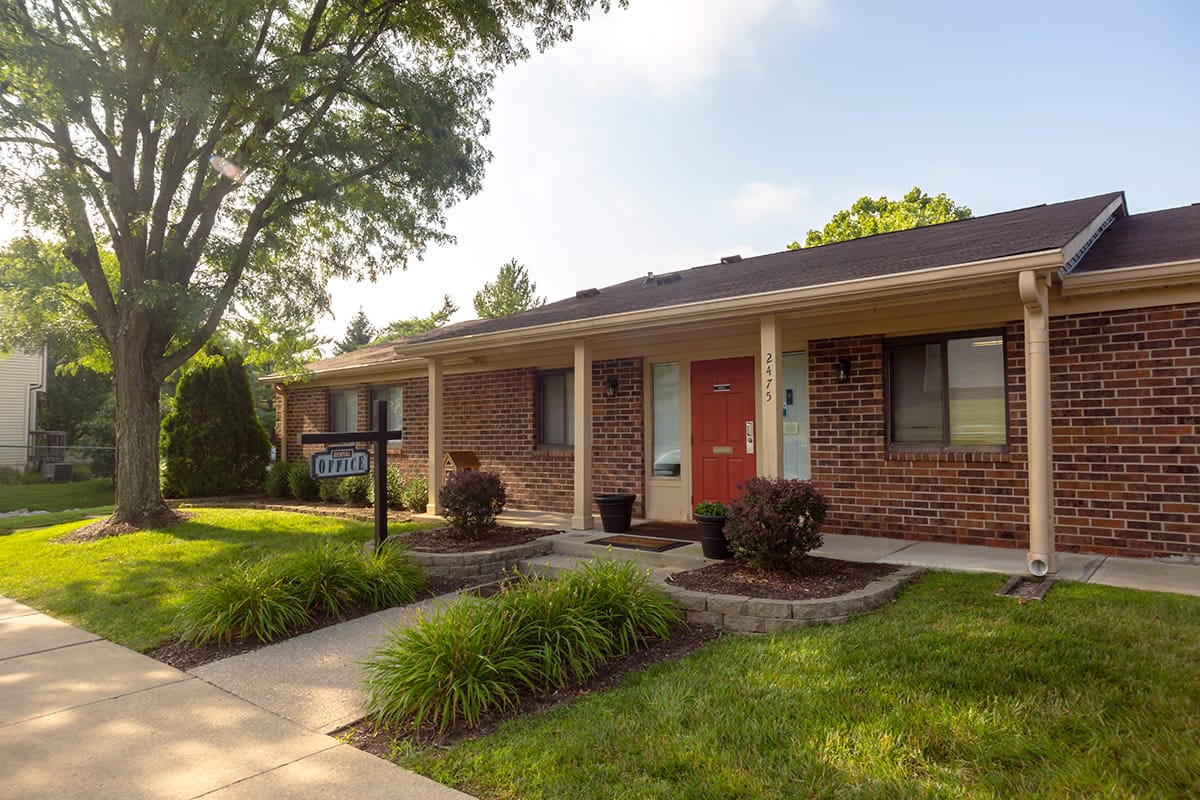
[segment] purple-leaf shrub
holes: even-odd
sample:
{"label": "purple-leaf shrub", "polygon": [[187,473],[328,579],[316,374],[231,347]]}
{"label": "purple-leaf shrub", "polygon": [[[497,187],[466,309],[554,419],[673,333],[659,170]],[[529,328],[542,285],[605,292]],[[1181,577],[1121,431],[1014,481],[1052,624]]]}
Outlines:
{"label": "purple-leaf shrub", "polygon": [[468,538],[477,539],[485,537],[494,527],[496,516],[502,512],[507,500],[505,487],[498,473],[477,471],[463,471],[452,474],[441,491],[441,499],[445,515],[454,529]]}
{"label": "purple-leaf shrub", "polygon": [[821,546],[823,541],[820,531],[826,515],[828,503],[819,490],[809,481],[755,477],[742,483],[743,495],[731,504],[724,531],[730,547],[734,554],[757,566],[777,568],[787,568],[794,565],[810,551]]}

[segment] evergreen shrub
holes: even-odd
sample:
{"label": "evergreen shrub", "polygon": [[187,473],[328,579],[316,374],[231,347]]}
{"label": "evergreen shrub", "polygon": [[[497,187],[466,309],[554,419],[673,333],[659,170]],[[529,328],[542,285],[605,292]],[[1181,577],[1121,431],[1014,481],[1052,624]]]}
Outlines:
{"label": "evergreen shrub", "polygon": [[293,466],[289,461],[276,461],[268,468],[264,484],[264,489],[267,494],[279,498],[291,498],[290,476]]}
{"label": "evergreen shrub", "polygon": [[408,477],[405,481],[401,494],[401,500],[403,507],[414,513],[424,513],[428,504],[428,486],[427,479],[423,476],[418,475]]}
{"label": "evergreen shrub", "polygon": [[369,498],[373,493],[371,487],[371,475],[356,475],[343,478],[338,491],[345,503],[353,505],[363,505],[369,503]]}
{"label": "evergreen shrub", "polygon": [[172,497],[209,496],[262,488],[270,453],[270,441],[254,410],[250,384],[241,357],[211,350],[199,356],[178,383],[173,410],[164,418],[161,428],[161,446],[164,463],[163,494]]}
{"label": "evergreen shrub", "polygon": [[292,497],[298,500],[311,501],[319,498],[319,489],[318,482],[310,476],[310,472],[307,464],[296,464],[289,472],[288,479]]}
{"label": "evergreen shrub", "polygon": [[809,481],[752,477],[742,484],[743,495],[731,504],[724,530],[730,548],[734,554],[759,567],[786,568],[794,566],[810,551],[820,547],[823,541],[820,531],[826,516],[828,504],[821,492]]}
{"label": "evergreen shrub", "polygon": [[335,502],[340,500],[340,479],[323,479],[318,482],[318,495],[320,500],[324,502]]}

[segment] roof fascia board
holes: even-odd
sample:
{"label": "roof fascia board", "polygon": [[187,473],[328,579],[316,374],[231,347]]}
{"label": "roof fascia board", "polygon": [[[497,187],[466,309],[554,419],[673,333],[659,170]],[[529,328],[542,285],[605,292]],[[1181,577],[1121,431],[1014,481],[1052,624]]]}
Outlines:
{"label": "roof fascia board", "polygon": [[427,367],[426,360],[419,358],[405,357],[386,361],[316,370],[307,369],[302,377],[294,379],[281,375],[268,375],[257,380],[263,383],[304,383],[327,378],[337,378],[360,375],[367,376],[376,373],[385,373],[392,376],[398,370],[410,369],[424,373]]}
{"label": "roof fascia board", "polygon": [[1169,287],[1186,286],[1200,282],[1200,258],[1143,266],[1128,267],[1084,273],[1072,273],[1063,277],[1060,291],[1063,298],[1068,298]]}
{"label": "roof fascia board", "polygon": [[856,279],[799,288],[688,303],[660,308],[646,309],[492,333],[477,334],[403,346],[409,356],[431,356],[477,348],[502,346],[516,341],[595,335],[628,330],[632,326],[658,326],[744,313],[775,313],[803,306],[870,301],[875,298],[895,299],[898,291],[907,290],[924,295],[932,291],[974,286],[981,280],[1031,270],[1049,272],[1060,270],[1063,264],[1063,250],[1054,249],[983,261],[962,263],[878,277]]}
{"label": "roof fascia board", "polygon": [[1125,203],[1124,192],[1115,198],[1081,231],[1063,247],[1064,263],[1071,261],[1090,241],[1097,231],[1108,224],[1109,218],[1118,212],[1124,210]]}

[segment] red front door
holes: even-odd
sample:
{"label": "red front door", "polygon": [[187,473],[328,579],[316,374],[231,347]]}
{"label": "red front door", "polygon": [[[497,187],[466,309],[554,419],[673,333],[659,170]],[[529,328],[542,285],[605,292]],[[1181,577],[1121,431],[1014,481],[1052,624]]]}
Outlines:
{"label": "red front door", "polygon": [[695,362],[691,366],[691,386],[693,477],[692,504],[719,500],[727,503],[738,496],[737,484],[755,475],[756,465],[753,444],[755,418],[754,361],[753,357],[743,357]]}

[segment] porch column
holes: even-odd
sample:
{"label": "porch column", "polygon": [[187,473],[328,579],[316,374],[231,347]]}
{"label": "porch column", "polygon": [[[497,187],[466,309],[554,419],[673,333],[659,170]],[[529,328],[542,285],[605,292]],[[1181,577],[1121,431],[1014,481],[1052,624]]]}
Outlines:
{"label": "porch column", "polygon": [[1058,571],[1054,539],[1053,469],[1052,452],[1050,372],[1048,337],[1048,296],[1047,279],[1041,278],[1032,270],[1019,274],[1019,290],[1024,309],[1026,401],[1028,448],[1029,512],[1029,550],[1027,554],[1027,570],[1036,577]]}
{"label": "porch column", "polygon": [[429,492],[426,513],[441,515],[444,510],[440,500],[440,492],[443,486],[443,467],[444,455],[443,432],[443,366],[440,358],[434,357],[429,359],[428,368],[428,484]]}
{"label": "porch column", "polygon": [[574,354],[574,391],[573,402],[574,424],[574,503],[571,527],[576,530],[588,530],[595,527],[591,510],[593,490],[592,445],[592,367],[591,344],[585,338],[575,341]]}
{"label": "porch column", "polygon": [[781,326],[779,318],[774,315],[765,315],[760,318],[760,346],[758,387],[761,400],[762,417],[758,422],[756,435],[757,475],[770,478],[783,477],[783,429],[781,377],[782,373],[781,352],[782,347]]}

